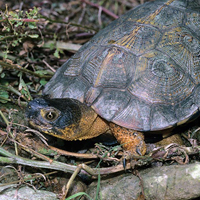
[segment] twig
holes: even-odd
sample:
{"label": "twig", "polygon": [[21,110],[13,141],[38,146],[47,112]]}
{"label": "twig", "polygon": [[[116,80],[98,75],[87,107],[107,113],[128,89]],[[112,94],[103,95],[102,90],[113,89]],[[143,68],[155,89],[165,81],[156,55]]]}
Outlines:
{"label": "twig", "polygon": [[83,158],[88,159],[97,159],[98,157],[97,155],[87,154],[76,153],[63,150],[57,148],[52,146],[48,146],[51,150],[56,151],[58,154],[68,156],[73,156],[78,158],[82,158],[85,159]]}
{"label": "twig", "polygon": [[83,0],[81,1],[87,4],[97,8],[100,9],[100,7],[101,7],[103,12],[112,17],[115,19],[116,19],[119,17],[107,9],[103,7],[100,6],[100,5],[93,3],[87,0]]}
{"label": "twig", "polygon": [[19,65],[13,64],[9,64],[2,60],[0,60],[0,65],[3,66],[4,69],[10,69],[17,70],[22,72],[27,73],[40,78],[45,78],[49,79],[53,76],[47,75],[41,75],[37,73],[33,72],[32,71],[18,66]]}
{"label": "twig", "polygon": [[100,5],[98,13],[98,21],[100,26],[102,26],[101,14],[102,12],[102,7]]}
{"label": "twig", "polygon": [[57,71],[49,65],[45,60],[42,60],[42,61],[49,69],[55,73]]}
{"label": "twig", "polygon": [[81,170],[81,166],[79,164],[76,169],[72,175],[71,176],[66,186],[64,193],[61,198],[61,200],[65,200],[66,197],[68,193],[69,189],[72,184],[74,180]]}
{"label": "twig", "polygon": [[19,164],[33,167],[42,168],[58,170],[62,171],[67,172],[73,173],[76,169],[76,166],[71,165],[55,161],[54,161],[51,163],[44,161],[36,161],[29,159],[18,156],[16,156],[13,154],[12,154],[1,147],[0,148],[0,154],[7,157],[0,157],[0,163],[6,163]]}
{"label": "twig", "polygon": [[51,146],[48,145],[48,147],[52,150],[57,152],[58,154],[67,156],[71,156],[84,159],[98,159],[100,158],[101,160],[108,161],[114,161],[119,162],[119,159],[112,157],[104,157],[99,155],[87,154],[83,153],[85,154],[79,153],[70,152],[68,151],[59,149],[55,147]]}
{"label": "twig", "polygon": [[135,175],[139,178],[140,184],[142,195],[144,198],[145,196],[144,187],[144,183],[142,177],[141,178],[140,174],[138,170],[136,170],[134,171],[134,175]]}
{"label": "twig", "polygon": [[[12,139],[14,140],[14,136],[11,132],[9,126],[10,128],[10,123],[9,122],[0,109],[0,115],[3,119],[6,124],[8,132]],[[18,155],[18,150],[17,145],[15,142],[14,144],[16,155]]]}
{"label": "twig", "polygon": [[3,119],[3,121],[7,124],[5,125],[9,126],[9,122],[0,109],[0,115]]}

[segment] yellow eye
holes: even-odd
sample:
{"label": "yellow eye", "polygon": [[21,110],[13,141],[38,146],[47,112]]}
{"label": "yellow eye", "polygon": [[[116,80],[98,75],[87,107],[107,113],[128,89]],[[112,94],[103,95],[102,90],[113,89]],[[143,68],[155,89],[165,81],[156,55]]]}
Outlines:
{"label": "yellow eye", "polygon": [[47,113],[46,112],[45,118],[49,120],[53,120],[57,117],[56,113],[55,113],[51,111]]}
{"label": "yellow eye", "polygon": [[47,107],[49,108],[41,109],[40,112],[41,116],[46,120],[50,121],[54,121],[55,120],[59,117],[61,112],[58,110],[52,107]]}

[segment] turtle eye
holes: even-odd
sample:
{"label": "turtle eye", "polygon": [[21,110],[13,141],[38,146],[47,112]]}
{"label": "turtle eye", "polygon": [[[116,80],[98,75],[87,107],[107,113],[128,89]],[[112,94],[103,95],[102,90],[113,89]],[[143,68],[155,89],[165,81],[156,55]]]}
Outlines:
{"label": "turtle eye", "polygon": [[55,112],[49,111],[51,112],[47,112],[45,116],[46,119],[49,120],[53,120],[57,118],[57,114]]}
{"label": "turtle eye", "polygon": [[45,108],[47,109],[42,109],[41,108],[40,113],[42,117],[43,118],[48,121],[52,121],[56,120],[59,116],[60,115],[60,111],[54,108]]}
{"label": "turtle eye", "polygon": [[50,111],[50,112],[47,113],[45,117],[46,117],[46,119],[50,120],[54,120],[56,116],[56,114],[55,113]]}

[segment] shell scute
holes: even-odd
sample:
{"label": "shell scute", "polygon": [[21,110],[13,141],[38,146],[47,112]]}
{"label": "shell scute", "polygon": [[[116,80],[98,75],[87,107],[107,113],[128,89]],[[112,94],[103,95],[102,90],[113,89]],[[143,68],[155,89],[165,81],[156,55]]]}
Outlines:
{"label": "shell scute", "polygon": [[131,98],[129,94],[126,93],[128,92],[123,91],[119,91],[115,89],[109,90],[104,89],[100,96],[98,97],[98,101],[97,101],[92,104],[92,108],[104,118],[109,121],[111,121],[114,116],[118,113],[122,111],[125,106],[127,105]]}
{"label": "shell scute", "polygon": [[194,116],[199,110],[198,106],[196,105],[194,101],[193,96],[189,96],[187,99],[183,99],[185,100],[178,102],[180,103],[175,106],[175,113],[178,119],[179,119],[179,123],[183,124],[182,123],[182,121],[188,120]]}
{"label": "shell scute", "polygon": [[194,12],[188,12],[186,15],[186,20],[185,25],[191,29],[189,30],[193,30],[193,32],[197,34],[199,37],[200,35],[200,30],[199,32],[200,28],[200,13]]}
{"label": "shell scute", "polygon": [[167,105],[157,106],[156,105],[152,107],[151,112],[151,122],[150,127],[151,125],[151,130],[161,130],[166,127],[171,128],[173,125],[178,123],[178,119],[175,114],[174,108],[175,107],[171,105]]}
{"label": "shell scute", "polygon": [[149,105],[139,99],[135,98],[132,98],[128,105],[119,113],[116,115],[112,121],[115,123],[127,128],[145,131],[149,131],[151,130],[150,125],[150,113],[151,109]]}

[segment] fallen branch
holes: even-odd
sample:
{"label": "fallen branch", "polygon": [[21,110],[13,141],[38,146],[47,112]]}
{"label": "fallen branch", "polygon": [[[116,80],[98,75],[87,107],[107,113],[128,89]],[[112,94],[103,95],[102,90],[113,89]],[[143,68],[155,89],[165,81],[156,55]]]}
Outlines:
{"label": "fallen branch", "polygon": [[[77,166],[72,165],[63,163],[62,162],[54,161],[50,163],[51,162],[41,161],[37,161],[17,156],[7,151],[1,147],[0,148],[0,154],[6,157],[0,157],[0,163],[19,164],[33,167],[51,169],[58,170],[60,171],[72,173],[77,169]],[[81,167],[81,171],[80,172],[81,174],[85,174],[85,172],[93,176],[98,176],[99,172],[101,174],[99,175],[104,175],[116,173],[124,170],[124,168],[122,164],[117,165],[117,166],[105,168],[91,168],[85,164],[80,164],[79,167]],[[130,169],[131,167],[129,162],[126,167],[126,169]]]}

